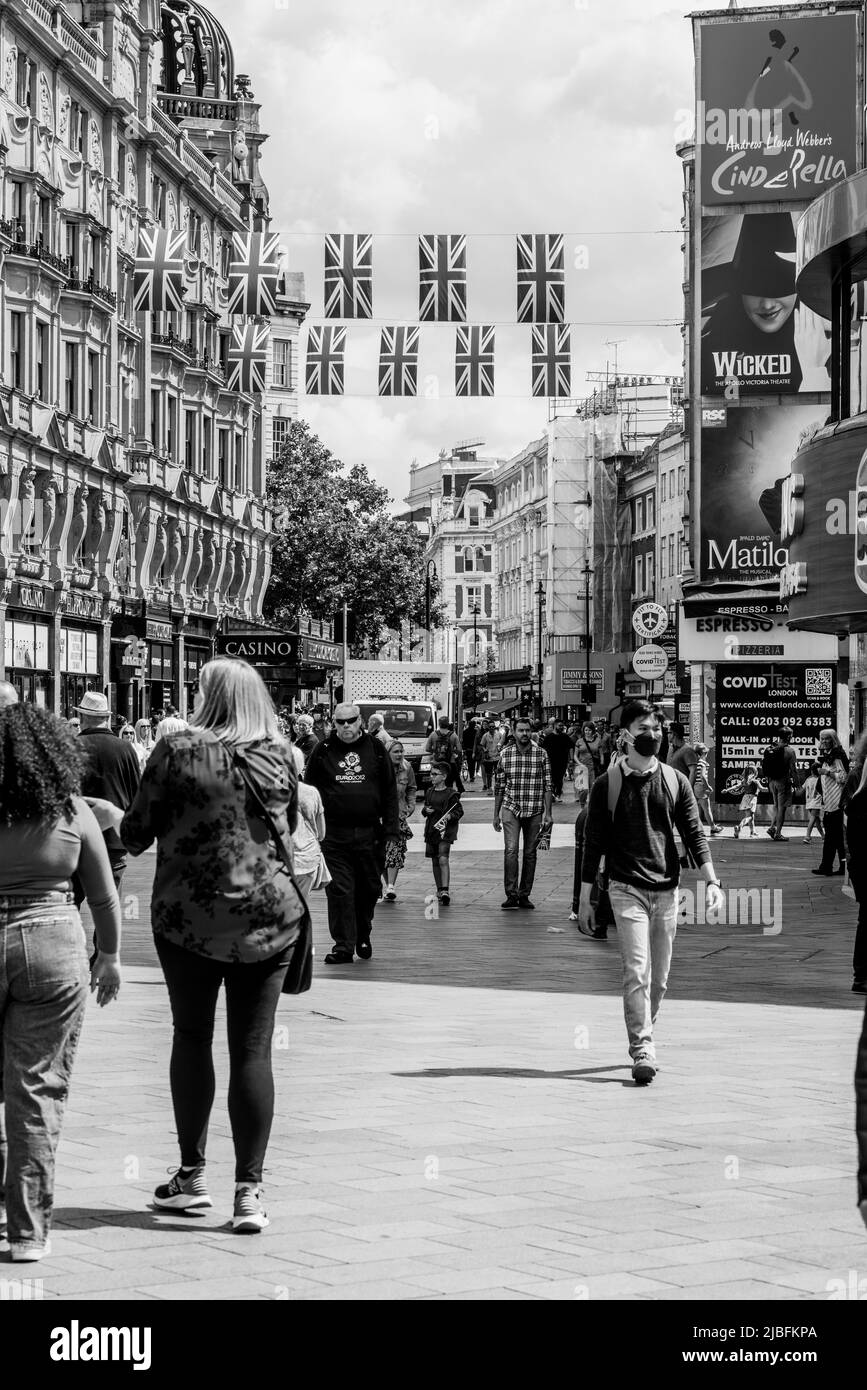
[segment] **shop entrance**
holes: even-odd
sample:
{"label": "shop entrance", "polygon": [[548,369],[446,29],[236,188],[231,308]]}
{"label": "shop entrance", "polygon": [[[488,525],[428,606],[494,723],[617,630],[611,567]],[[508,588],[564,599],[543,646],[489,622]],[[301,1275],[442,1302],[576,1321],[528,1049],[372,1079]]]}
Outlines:
{"label": "shop entrance", "polygon": [[50,707],[50,678],[45,674],[16,670],[9,673],[9,678],[17,691],[20,702],[32,703],[41,708],[46,709]]}

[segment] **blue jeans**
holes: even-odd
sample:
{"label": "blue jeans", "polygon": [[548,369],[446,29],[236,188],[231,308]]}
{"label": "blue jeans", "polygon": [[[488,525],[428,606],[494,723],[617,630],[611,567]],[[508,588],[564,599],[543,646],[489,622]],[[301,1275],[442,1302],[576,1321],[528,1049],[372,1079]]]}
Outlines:
{"label": "blue jeans", "polygon": [[[507,898],[528,898],[534,883],[537,856],[537,845],[542,819],[541,812],[528,817],[519,817],[506,807],[500,811],[504,837],[504,885]],[[523,856],[519,878],[519,842],[523,833]]]}
{"label": "blue jeans", "polygon": [[630,1056],[634,1059],[641,1053],[655,1057],[652,1033],[667,986],[677,922],[677,889],[660,892],[648,891],[620,882],[610,882],[609,895],[616,924],[622,964],[622,981],[624,1012],[628,1036]]}
{"label": "blue jeans", "polygon": [[0,1035],[2,1039],[3,1089],[6,1105],[7,1151],[5,1156],[5,1194],[10,1242],[41,1248],[48,1237],[53,1207],[55,1160],[76,1048],[85,1010],[89,984],[88,956],[84,931],[71,893],[55,892],[38,898],[0,897]]}

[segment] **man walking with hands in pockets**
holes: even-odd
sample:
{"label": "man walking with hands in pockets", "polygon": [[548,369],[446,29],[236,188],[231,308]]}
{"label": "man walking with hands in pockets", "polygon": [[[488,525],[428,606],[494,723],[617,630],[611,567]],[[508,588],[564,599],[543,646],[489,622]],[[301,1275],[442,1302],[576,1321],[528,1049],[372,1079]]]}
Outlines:
{"label": "man walking with hands in pockets", "polygon": [[[506,898],[502,905],[503,910],[534,909],[529,896],[533,885],[540,831],[553,823],[551,772],[547,753],[532,741],[530,721],[520,717],[514,725],[514,740],[500,754],[495,776],[494,830],[504,832],[504,875]],[[523,834],[523,857],[519,881],[518,863],[520,838]]]}
{"label": "man walking with hands in pockets", "polygon": [[578,928],[583,935],[593,935],[593,913],[589,897],[603,857],[621,954],[623,999],[633,1078],[640,1086],[652,1081],[657,1071],[653,1031],[666,989],[676,930],[680,855],[675,838],[675,826],[704,879],[708,910],[722,907],[721,885],[715,874],[692,786],[682,773],[658,760],[662,733],[651,703],[637,699],[624,705],[620,723],[628,752],[595,781],[591,790],[585,835]]}

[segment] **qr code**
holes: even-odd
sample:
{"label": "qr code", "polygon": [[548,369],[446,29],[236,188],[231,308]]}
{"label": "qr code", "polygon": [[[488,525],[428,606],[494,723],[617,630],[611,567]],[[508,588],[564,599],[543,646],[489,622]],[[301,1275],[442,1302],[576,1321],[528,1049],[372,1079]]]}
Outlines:
{"label": "qr code", "polygon": [[807,697],[830,697],[832,693],[832,672],[830,668],[807,668],[805,674],[805,693]]}

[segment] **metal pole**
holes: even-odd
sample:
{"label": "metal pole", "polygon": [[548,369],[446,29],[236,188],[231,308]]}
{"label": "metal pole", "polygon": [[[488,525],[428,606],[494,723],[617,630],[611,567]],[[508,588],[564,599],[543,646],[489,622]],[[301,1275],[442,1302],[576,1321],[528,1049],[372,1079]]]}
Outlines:
{"label": "metal pole", "polygon": [[538,698],[537,718],[541,723],[543,707],[543,693],[542,686],[543,676],[542,653],[542,624],[543,588],[541,577],[538,582],[537,593],[537,664]]}
{"label": "metal pole", "polygon": [[473,713],[476,712],[477,697],[478,661],[477,630],[478,605],[474,603],[473,610],[473,626],[474,644],[473,651],[474,655],[473,666],[474,671],[473,678]]}

